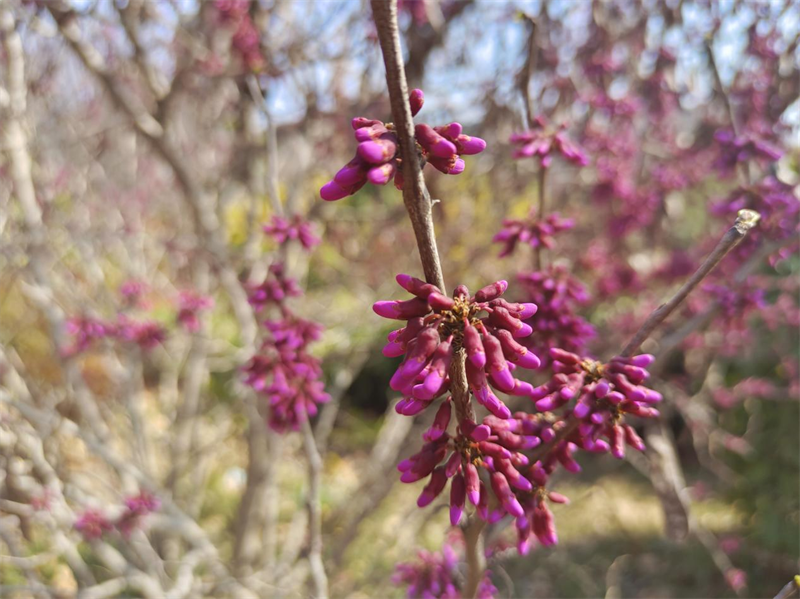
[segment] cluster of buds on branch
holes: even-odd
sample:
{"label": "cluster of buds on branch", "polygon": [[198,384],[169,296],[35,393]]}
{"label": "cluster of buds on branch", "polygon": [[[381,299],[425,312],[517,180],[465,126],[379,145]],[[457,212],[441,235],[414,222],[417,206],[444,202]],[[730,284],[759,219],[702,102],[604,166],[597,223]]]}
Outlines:
{"label": "cluster of buds on branch", "polygon": [[490,387],[514,395],[528,395],[533,388],[527,383],[515,378],[512,373],[517,366],[529,369],[539,368],[539,358],[515,339],[527,337],[533,329],[523,321],[536,313],[537,305],[509,303],[500,297],[507,288],[507,281],[498,281],[479,290],[473,297],[464,285],[456,287],[452,298],[443,295],[439,288],[408,275],[397,275],[397,282],[415,298],[402,301],[379,301],[372,308],[381,317],[408,321],[406,327],[391,332],[382,353],[388,357],[406,356],[392,378],[389,386],[406,396],[397,406],[397,411],[408,416],[418,413],[450,389],[449,369],[456,352],[464,350],[467,356],[467,379],[477,402],[500,417],[508,417],[510,413],[505,405],[492,391]]}
{"label": "cluster of buds on branch", "polygon": [[[323,326],[302,318],[293,313],[288,304],[290,298],[302,296],[302,292],[296,280],[287,276],[284,262],[276,261],[271,265],[263,282],[249,287],[249,302],[259,312],[266,309],[272,310],[279,317],[262,322],[267,332],[259,350],[244,368],[245,382],[268,401],[267,419],[271,428],[277,431],[298,430],[303,422],[317,413],[319,405],[331,400],[324,388],[321,360],[309,353],[308,346],[320,338]],[[320,241],[313,234],[310,224],[295,216],[290,220],[275,216],[271,224],[264,227],[264,231],[282,245],[295,241],[308,252]]]}
{"label": "cluster of buds on branch", "polygon": [[[363,117],[357,117],[351,120],[358,146],[356,154],[350,162],[337,172],[333,179],[321,188],[320,195],[323,200],[334,201],[356,193],[368,182],[380,186],[385,185],[393,179],[396,189],[403,189],[402,161],[399,140],[393,124]],[[460,123],[454,122],[447,125],[435,127],[422,123],[415,126],[415,140],[417,152],[423,165],[427,162],[444,174],[457,175],[464,171],[465,164],[462,155],[473,155],[482,152],[486,146],[485,140],[464,134]],[[424,97],[422,90],[416,89],[410,93],[409,101],[414,115],[422,108]]]}
{"label": "cluster of buds on branch", "polygon": [[88,541],[98,539],[115,529],[127,539],[137,529],[141,527],[143,519],[148,515],[158,510],[161,504],[159,499],[147,491],[142,491],[139,495],[125,498],[123,511],[115,518],[109,517],[97,509],[88,509],[82,512],[74,524],[74,528]]}

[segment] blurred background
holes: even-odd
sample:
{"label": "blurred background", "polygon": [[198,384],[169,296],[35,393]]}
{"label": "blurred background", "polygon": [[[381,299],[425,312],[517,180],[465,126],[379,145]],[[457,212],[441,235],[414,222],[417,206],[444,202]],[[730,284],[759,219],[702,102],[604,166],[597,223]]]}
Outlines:
{"label": "blurred background", "polygon": [[[322,202],[318,191],[356,152],[350,120],[355,116],[391,120],[384,69],[369,5],[360,1],[222,0],[6,0],[0,3],[0,520],[0,594],[4,597],[303,597],[317,595],[321,564],[332,597],[402,597],[408,591],[391,577],[398,563],[419,562],[418,550],[441,551],[450,533],[445,498],[417,509],[422,483],[402,485],[394,465],[418,450],[433,414],[399,417],[388,382],[399,361],[380,355],[390,326],[369,309],[377,299],[406,299],[393,280],[397,272],[423,276],[400,192],[373,184],[338,202]],[[532,341],[540,351],[572,334],[575,348],[605,360],[615,355],[648,315],[692,273],[743,207],[761,212],[759,226],[642,349],[657,355],[653,384],[665,397],[661,420],[647,430],[649,450],[621,462],[606,456],[582,456],[583,473],[557,481],[572,503],[554,508],[561,543],[518,557],[507,522],[493,526],[486,537],[492,581],[501,597],[773,597],[798,571],[800,525],[798,233],[800,164],[800,3],[785,1],[544,0],[536,2],[401,0],[398,10],[409,84],[426,92],[419,120],[437,125],[457,121],[488,144],[456,177],[425,168],[446,282],[475,288],[506,278],[514,302],[548,295],[529,273],[540,270],[560,285],[577,285],[554,319],[569,318]],[[514,156],[510,135],[530,130],[543,139],[563,135],[586,154],[585,167],[555,155],[546,177],[547,209],[575,222],[536,263],[525,242],[504,257],[494,238],[507,218],[524,224],[539,200],[538,159]],[[326,392],[304,388],[304,413],[278,422],[258,381],[259,361],[277,335],[263,320],[309,320],[307,364]],[[534,411],[528,400],[515,398],[512,408]],[[545,369],[529,379],[536,385],[548,380]]]}

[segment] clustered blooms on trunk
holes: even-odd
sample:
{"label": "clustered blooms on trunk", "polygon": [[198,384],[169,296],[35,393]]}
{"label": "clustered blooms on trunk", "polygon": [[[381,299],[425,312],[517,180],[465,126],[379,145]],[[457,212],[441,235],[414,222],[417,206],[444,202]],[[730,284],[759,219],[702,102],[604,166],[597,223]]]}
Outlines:
{"label": "clustered blooms on trunk", "polygon": [[[511,395],[528,395],[532,389],[530,384],[514,378],[512,371],[518,366],[529,369],[539,368],[540,362],[536,355],[515,340],[529,335],[533,329],[522,321],[536,314],[537,305],[509,303],[500,297],[507,288],[507,281],[498,281],[479,290],[473,297],[464,285],[457,286],[452,299],[445,296],[438,287],[402,273],[395,280],[415,298],[402,301],[378,301],[372,308],[381,317],[407,321],[407,325],[390,333],[382,354],[388,357],[406,356],[390,381],[390,386],[406,396],[396,407],[399,413],[410,415],[417,414],[450,389],[448,371],[455,353],[463,348],[467,356],[466,369],[469,386],[477,401],[497,416],[504,418],[510,415],[508,408],[492,391],[490,386]],[[483,312],[489,316],[480,317]]]}
{"label": "clustered blooms on trunk", "polygon": [[315,235],[311,223],[307,221],[299,214],[295,214],[288,218],[280,216],[274,216],[269,224],[263,226],[264,233],[271,237],[279,244],[283,244],[293,240],[298,241],[305,250],[311,250],[322,241]]}
{"label": "clustered blooms on trunk", "polygon": [[215,0],[214,4],[221,24],[232,29],[231,47],[239,56],[246,67],[253,71],[258,71],[264,66],[265,61],[261,51],[259,31],[253,22],[249,12],[251,0]]}
{"label": "clustered blooms on trunk", "polygon": [[573,277],[563,265],[552,265],[541,271],[525,272],[518,274],[518,281],[522,284],[524,298],[533,302],[539,307],[536,317],[528,321],[534,331],[527,341],[527,345],[540,356],[545,363],[549,362],[549,348],[560,347],[571,351],[582,352],[586,346],[587,342],[595,336],[595,328],[577,313],[577,309],[589,301],[589,295],[583,285]]}
{"label": "clustered blooms on trunk", "polygon": [[[317,413],[319,404],[329,402],[330,396],[324,391],[323,374],[320,360],[308,353],[308,346],[321,337],[322,326],[293,314],[287,304],[288,298],[300,296],[302,292],[294,279],[287,276],[283,262],[275,262],[270,266],[266,278],[261,284],[249,287],[249,301],[259,312],[266,308],[271,308],[278,318],[265,320],[263,324],[267,332],[259,350],[244,368],[245,382],[266,399],[269,407],[267,418],[270,427],[279,432],[299,429],[301,423]],[[300,233],[306,223],[294,218],[290,227],[297,227],[298,234],[293,234],[280,227],[277,235],[265,227],[265,233],[272,234],[282,245],[297,241],[306,250],[310,250],[314,245],[306,235],[310,230]]]}
{"label": "clustered blooms on trunk", "polygon": [[575,223],[573,219],[563,217],[557,212],[550,213],[543,218],[537,218],[536,210],[532,210],[527,220],[503,219],[503,228],[494,236],[493,241],[504,245],[499,257],[504,257],[512,254],[516,248],[517,243],[525,243],[534,248],[542,248],[552,249],[555,243],[554,236],[563,231],[571,229]]}
{"label": "clustered blooms on trunk", "polygon": [[563,125],[555,129],[549,127],[546,119],[542,116],[536,116],[530,130],[525,132],[512,134],[510,138],[510,143],[517,147],[513,153],[514,158],[522,158],[539,157],[543,168],[549,168],[554,154],[558,154],[568,161],[579,166],[584,166],[588,164],[589,160],[582,148],[568,138],[565,130],[567,126]]}
{"label": "clustered blooms on trunk", "polygon": [[[333,179],[321,188],[320,195],[323,200],[334,201],[356,193],[368,182],[377,185],[385,185],[393,179],[396,189],[403,189],[402,159],[397,135],[393,124],[363,117],[357,117],[351,120],[358,146],[356,154],[350,162],[337,172]],[[416,150],[423,163],[428,163],[444,174],[456,175],[463,172],[465,164],[460,156],[478,154],[486,148],[486,141],[462,133],[462,127],[457,121],[447,125],[435,127],[422,123],[415,125]],[[419,112],[424,102],[424,95],[420,89],[411,90],[409,98],[413,116]]]}
{"label": "clustered blooms on trunk", "polygon": [[82,512],[75,522],[73,527],[88,541],[99,539],[107,533],[115,529],[124,536],[128,537],[137,529],[141,527],[143,519],[148,515],[158,510],[161,504],[157,497],[146,491],[142,491],[138,495],[125,498],[123,511],[115,518],[110,518],[100,511],[95,509],[88,509]]}
{"label": "clustered blooms on trunk", "polygon": [[[441,552],[418,551],[416,561],[401,563],[397,565],[392,581],[395,584],[408,584],[407,596],[411,599],[423,598],[428,599],[461,599],[460,578],[458,569],[459,559],[454,547],[450,542],[444,542]],[[491,582],[490,578],[491,572],[486,570],[475,595],[479,599],[493,599],[498,591]]]}
{"label": "clustered blooms on trunk", "polygon": [[199,312],[212,308],[214,304],[213,298],[199,294],[191,290],[184,290],[179,293],[178,302],[179,310],[175,320],[189,332],[196,332],[200,330]]}

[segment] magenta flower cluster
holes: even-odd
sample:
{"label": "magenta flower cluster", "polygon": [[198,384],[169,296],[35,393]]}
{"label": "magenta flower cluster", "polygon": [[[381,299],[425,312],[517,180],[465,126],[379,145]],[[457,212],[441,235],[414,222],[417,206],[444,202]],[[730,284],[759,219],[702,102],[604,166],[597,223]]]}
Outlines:
{"label": "magenta flower cluster", "polygon": [[512,254],[515,250],[518,243],[527,244],[533,248],[543,248],[552,249],[555,244],[554,238],[557,234],[574,227],[574,219],[564,218],[557,212],[551,213],[540,219],[536,215],[536,211],[532,210],[529,217],[525,220],[503,219],[503,228],[493,238],[494,242],[503,244],[503,248],[498,257],[504,257]]}
{"label": "magenta flower cluster", "polygon": [[570,351],[583,352],[587,343],[596,335],[594,327],[577,313],[578,309],[589,301],[589,295],[584,286],[562,265],[552,265],[541,271],[525,272],[518,274],[518,280],[522,285],[524,298],[536,304],[539,308],[535,318],[528,321],[533,329],[533,333],[526,344],[540,356],[545,363],[549,361],[549,348],[560,347]]}
{"label": "magenta flower cluster", "polygon": [[[661,394],[642,385],[649,375],[646,369],[654,359],[652,355],[643,354],[628,358],[619,356],[604,364],[557,348],[550,350],[555,374],[549,382],[534,389],[532,397],[538,410],[544,412],[556,410],[576,398],[571,410],[571,417],[582,422],[579,428],[580,438],[580,447],[589,451],[610,451],[616,458],[623,459],[625,442],[639,450],[643,450],[644,446],[629,426],[619,423],[624,414],[647,418],[655,418],[660,414],[653,406],[662,400]],[[609,444],[601,443],[600,435],[608,438]]]}
{"label": "magenta flower cluster", "polygon": [[330,397],[324,390],[320,360],[307,352],[308,345],[320,338],[321,326],[293,315],[287,309],[280,320],[267,320],[264,324],[269,333],[258,352],[243,370],[246,374],[245,383],[267,399],[269,407],[268,422],[275,431],[297,430],[302,422],[317,413],[319,404],[329,401]]}
{"label": "magenta flower cluster", "polygon": [[199,331],[201,325],[199,317],[199,313],[213,307],[214,303],[213,298],[197,293],[191,290],[184,290],[179,293],[178,302],[179,310],[176,317],[176,321],[188,331],[193,333]]}
{"label": "magenta flower cluster", "polygon": [[582,148],[568,138],[564,126],[554,129],[548,126],[547,120],[543,116],[539,116],[534,119],[532,127],[529,131],[511,134],[510,143],[517,148],[513,152],[513,158],[524,158],[539,157],[543,167],[548,168],[552,161],[554,155],[559,155],[568,161],[579,166],[586,166],[589,160]]}
{"label": "magenta flower cluster", "polygon": [[[392,579],[393,584],[408,584],[407,596],[411,599],[423,598],[428,599],[459,599],[463,597],[460,586],[459,564],[460,560],[453,544],[444,542],[441,552],[418,551],[416,561],[398,564]],[[491,582],[490,576],[491,572],[486,570],[475,595],[479,599],[493,599],[498,591]]]}
{"label": "magenta flower cluster", "polygon": [[72,317],[66,321],[65,330],[72,338],[71,343],[64,349],[64,355],[70,357],[86,351],[98,341],[104,338],[110,338],[138,345],[142,349],[146,351],[154,348],[166,339],[166,331],[160,323],[148,320],[135,320],[121,313],[115,322],[108,322],[91,317],[85,316]]}
{"label": "magenta flower cluster", "polygon": [[532,388],[528,383],[514,378],[513,371],[517,366],[530,369],[539,368],[538,356],[516,341],[529,335],[533,329],[523,321],[537,312],[536,304],[511,304],[500,297],[507,288],[507,281],[499,281],[481,289],[472,297],[464,285],[456,287],[452,298],[443,295],[438,287],[402,273],[396,281],[415,298],[401,301],[378,301],[372,308],[381,317],[407,321],[407,325],[390,333],[383,354],[388,357],[406,356],[389,383],[392,388],[403,393],[405,397],[396,407],[399,413],[413,416],[451,388],[448,373],[455,352],[463,347],[467,356],[466,370],[470,388],[479,403],[501,418],[509,417],[510,413],[504,403],[493,393],[492,388],[514,395],[528,395]]}
{"label": "magenta flower cluster", "polygon": [[[320,338],[322,331],[322,325],[296,316],[288,305],[288,299],[303,295],[295,279],[287,276],[283,262],[275,262],[270,266],[266,278],[261,284],[249,287],[249,302],[258,310],[270,309],[279,317],[262,322],[267,332],[259,350],[243,369],[246,383],[267,400],[268,408],[267,418],[269,426],[277,431],[298,430],[302,422],[317,414],[319,404],[325,403],[331,399],[324,389],[321,361],[308,352],[308,346]],[[316,243],[311,243],[310,231],[303,220],[292,218],[287,229],[273,220],[274,229],[268,230],[265,226],[265,233],[272,235],[283,245],[296,241],[306,250],[310,250]],[[293,226],[296,234],[289,231]]]}
{"label": "magenta flower cluster", "polygon": [[140,528],[145,517],[159,509],[161,504],[157,497],[146,491],[142,491],[138,495],[125,498],[123,511],[116,518],[110,518],[101,511],[94,509],[87,509],[78,517],[74,524],[74,528],[88,541],[99,539],[112,530],[116,530],[125,537],[129,537],[136,529]]}
{"label": "magenta flower cluster", "polygon": [[[459,524],[467,501],[474,505],[480,518],[493,523],[507,514],[515,519],[519,552],[528,552],[531,534],[545,547],[557,543],[554,517],[546,503],[567,503],[567,497],[547,490],[548,479],[559,465],[569,472],[577,473],[582,469],[573,456],[578,449],[594,453],[609,452],[621,460],[628,445],[640,451],[644,451],[644,443],[633,428],[623,421],[625,414],[653,419],[659,412],[651,405],[661,400],[660,394],[642,385],[648,376],[646,369],[653,357],[645,354],[629,358],[617,357],[604,364],[555,348],[551,353],[555,374],[549,382],[534,389],[530,395],[541,414],[519,412],[502,419],[490,414],[479,424],[466,419],[459,422],[454,436],[447,432],[452,412],[450,399],[442,403],[431,426],[422,437],[426,442],[420,451],[398,465],[402,482],[410,483],[429,478],[418,499],[419,507],[427,506],[442,493],[450,479],[450,516],[452,526]],[[564,407],[563,417],[555,418],[553,412]],[[549,451],[530,452],[541,446]]]}
{"label": "magenta flower cluster", "polygon": [[304,249],[310,251],[322,241],[314,234],[312,225],[299,214],[294,214],[289,219],[281,216],[274,216],[269,224],[263,226],[264,233],[271,237],[279,244],[283,244],[293,240],[299,242]]}
{"label": "magenta flower cluster", "polygon": [[260,37],[259,32],[250,15],[251,0],[215,0],[214,5],[217,11],[220,23],[232,29],[233,33],[231,41],[231,47],[240,58],[245,66],[252,71],[257,71],[263,68],[265,61],[260,46]]}
{"label": "magenta flower cluster", "polygon": [[283,304],[285,300],[291,297],[298,297],[302,295],[302,291],[295,280],[285,275],[285,265],[281,262],[276,262],[270,265],[267,276],[260,284],[248,286],[248,302],[259,312],[267,306],[273,305],[278,306]]}
{"label": "magenta flower cluster", "polygon": [[[333,179],[321,188],[320,195],[323,200],[334,201],[356,193],[368,182],[379,186],[388,184],[393,178],[397,189],[403,189],[402,161],[398,138],[393,124],[363,117],[357,117],[352,120],[352,125],[358,145],[356,154],[350,162],[337,172]],[[456,175],[463,172],[465,164],[461,156],[478,154],[486,148],[485,140],[464,134],[460,123],[454,122],[447,125],[435,127],[422,123],[415,125],[416,150],[424,163],[428,163],[444,174]],[[410,93],[409,101],[414,116],[423,107],[424,97],[422,90],[416,89]]]}
{"label": "magenta flower cluster", "polygon": [[743,135],[738,136],[729,130],[722,130],[715,133],[715,140],[718,142],[720,153],[714,164],[721,172],[729,172],[734,170],[737,165],[753,160],[763,162],[773,162],[781,158],[784,152],[768,143],[751,136]]}

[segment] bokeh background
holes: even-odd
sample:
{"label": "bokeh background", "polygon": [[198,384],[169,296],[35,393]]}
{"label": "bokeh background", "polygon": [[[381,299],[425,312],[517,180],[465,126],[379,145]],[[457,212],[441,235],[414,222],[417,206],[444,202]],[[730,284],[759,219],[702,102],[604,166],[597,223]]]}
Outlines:
{"label": "bokeh background", "polygon": [[[353,154],[352,116],[390,120],[384,69],[368,4],[359,1],[13,0],[1,3],[0,144],[0,595],[7,597],[310,596],[314,554],[322,557],[332,597],[401,597],[407,590],[391,578],[397,564],[416,561],[419,548],[437,552],[451,535],[444,498],[421,510],[415,504],[422,484],[400,485],[395,464],[416,451],[433,414],[401,418],[388,382],[398,362],[380,354],[389,326],[369,309],[377,299],[402,299],[394,274],[422,274],[402,196],[392,187],[367,186],[352,197],[326,204],[318,191]],[[666,398],[657,434],[665,446],[620,462],[607,456],[582,456],[583,473],[557,481],[572,503],[554,508],[561,543],[518,557],[507,526],[493,526],[487,539],[493,581],[500,597],[772,597],[797,573],[800,554],[797,235],[800,128],[800,4],[788,1],[560,0],[533,2],[403,0],[398,10],[409,84],[426,92],[420,119],[436,125],[456,121],[489,144],[457,177],[426,168],[445,280],[474,288],[506,278],[512,300],[530,293],[517,277],[534,269],[531,249],[523,244],[505,258],[492,240],[505,219],[526,219],[538,198],[537,160],[514,158],[509,138],[540,116],[583,148],[590,164],[581,167],[556,157],[547,175],[548,207],[575,221],[545,257],[582,282],[589,297],[569,309],[596,329],[585,351],[608,359],[696,267],[744,206],[761,211],[763,223],[643,348],[659,356],[653,384]],[[292,312],[323,325],[322,337],[310,347],[331,399],[312,420],[320,469],[302,431],[270,428],[265,398],[246,385],[242,369],[259,349],[265,313],[253,312],[245,296],[280,261],[302,294],[287,300]],[[109,530],[92,540],[76,524],[91,509],[112,519],[143,490],[161,503],[127,534]],[[308,251],[261,231],[278,214],[308,220],[322,243]],[[307,509],[308,498],[319,497],[320,514]],[[515,409],[534,409],[517,397]]]}

